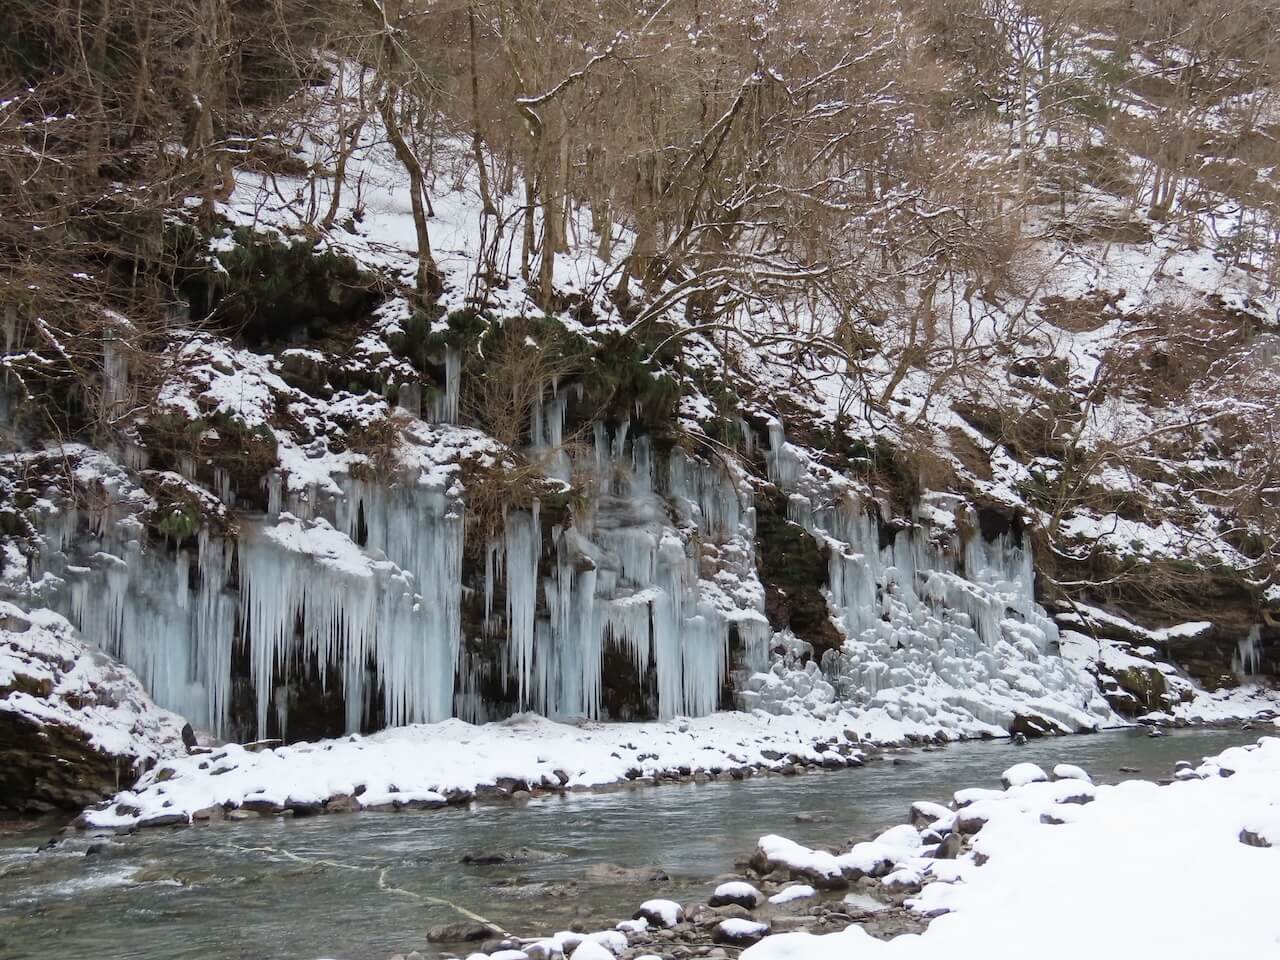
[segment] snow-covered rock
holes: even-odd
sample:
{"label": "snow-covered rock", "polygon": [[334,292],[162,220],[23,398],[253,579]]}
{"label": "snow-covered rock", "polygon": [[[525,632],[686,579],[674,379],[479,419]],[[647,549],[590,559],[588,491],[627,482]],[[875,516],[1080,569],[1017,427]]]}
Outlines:
{"label": "snow-covered rock", "polygon": [[1071,780],[1079,780],[1091,783],[1093,782],[1092,778],[1088,772],[1081,767],[1071,764],[1061,763],[1053,766],[1053,778],[1060,780],[1066,779]]}
{"label": "snow-covered rock", "polygon": [[763,894],[751,884],[741,881],[730,881],[717,886],[708,903],[713,907],[733,904],[749,909],[753,909],[761,904],[765,899]]}
{"label": "snow-covered rock", "polygon": [[1024,785],[1028,783],[1047,781],[1049,777],[1042,768],[1032,763],[1023,762],[1015,765],[1005,770],[1001,776],[1001,780],[1006,788]]}
{"label": "snow-covered rock", "polygon": [[0,765],[0,804],[21,810],[77,809],[106,797],[163,759],[185,755],[184,719],[157,707],[131,671],[83,643],[66,619],[46,609],[24,612],[12,604],[0,600],[0,740],[5,743],[5,762]]}
{"label": "snow-covered rock", "polygon": [[775,905],[780,905],[803,899],[808,899],[816,896],[815,888],[806,884],[797,883],[786,887],[768,898],[768,902]]}
{"label": "snow-covered rock", "polygon": [[614,960],[616,954],[605,945],[594,939],[587,938],[581,941],[566,953],[577,960]]}
{"label": "snow-covered rock", "polygon": [[642,903],[634,915],[634,919],[643,919],[653,926],[669,928],[675,926],[684,919],[684,911],[681,905],[674,901],[665,899],[651,899]]}
{"label": "snow-covered rock", "polygon": [[731,918],[720,922],[717,926],[713,936],[716,942],[731,944],[745,944],[754,942],[765,936],[769,929],[769,924],[738,918]]}

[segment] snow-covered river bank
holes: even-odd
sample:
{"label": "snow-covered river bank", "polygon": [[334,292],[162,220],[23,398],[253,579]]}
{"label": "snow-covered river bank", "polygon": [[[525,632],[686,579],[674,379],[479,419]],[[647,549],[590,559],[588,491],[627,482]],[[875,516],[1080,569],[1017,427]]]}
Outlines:
{"label": "snow-covered river bank", "polygon": [[[1078,764],[1103,783],[1135,776],[1167,778],[1176,760],[1199,758],[1257,738],[1258,731],[1182,730],[1154,740],[1138,730],[1039,741],[1020,747],[1004,743],[961,743],[935,751],[909,750],[853,770],[553,796],[518,804],[482,804],[427,813],[365,813],[357,816],[249,820],[192,829],[152,830],[112,841],[81,835],[40,854],[32,852],[45,834],[0,836],[0,956],[80,958],[273,958],[325,956],[377,960],[413,950],[438,952],[425,938],[430,926],[466,919],[453,905],[495,921],[516,935],[550,934],[580,919],[592,930],[613,925],[650,897],[705,900],[715,877],[733,870],[735,858],[751,853],[761,835],[780,833],[810,846],[849,844],[904,820],[914,799],[946,800],[960,787],[998,786],[1001,771],[1017,762]],[[651,868],[669,879],[599,879],[604,864]],[[462,859],[493,854],[516,857],[517,862],[480,865]]]}

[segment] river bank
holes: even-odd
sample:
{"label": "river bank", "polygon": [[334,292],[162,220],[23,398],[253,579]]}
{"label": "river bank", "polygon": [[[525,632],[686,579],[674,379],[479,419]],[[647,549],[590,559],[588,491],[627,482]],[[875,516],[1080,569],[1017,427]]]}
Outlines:
{"label": "river bank", "polygon": [[[430,928],[468,920],[458,906],[523,937],[547,937],[574,927],[595,932],[628,918],[649,898],[670,899],[692,908],[725,879],[741,876],[760,836],[780,833],[811,849],[842,850],[904,821],[914,799],[948,800],[956,790],[977,785],[999,786],[1001,771],[1026,760],[1048,769],[1063,761],[1088,768],[1099,783],[1169,776],[1176,761],[1216,753],[1260,734],[1232,729],[1173,729],[1153,739],[1139,729],[1011,744],[1006,740],[903,750],[858,769],[673,784],[660,790],[621,787],[444,808],[425,817],[373,811],[357,817],[254,817],[223,822],[218,828],[144,830],[125,837],[114,831],[73,831],[43,853],[34,852],[49,832],[0,836],[0,939],[5,957],[42,957],[54,941],[63,960],[147,960],[161,954],[172,960],[235,960],[246,955],[276,960],[315,956],[378,960],[415,951],[434,957],[472,953],[484,943],[431,943]],[[872,881],[857,881],[855,890],[826,892],[788,909],[821,911],[841,930],[845,893],[865,893]],[[705,939],[674,942],[655,953],[716,947]],[[876,921],[885,926],[898,914],[878,911]]]}
{"label": "river bank", "polygon": [[[527,800],[537,796],[634,784],[739,780],[762,774],[799,775],[814,769],[836,770],[863,765],[889,748],[957,742],[958,735],[882,711],[823,716],[766,714],[758,711],[652,723],[557,723],[531,713],[479,726],[455,720],[386,730],[373,735],[283,746],[229,744],[166,760],[141,778],[135,787],[85,811],[75,823],[82,828],[123,830],[215,822],[230,818],[443,808],[489,799]],[[1189,709],[1175,717],[1152,717],[1149,722],[1179,726],[1238,722],[1242,718],[1266,721],[1276,716],[1276,700],[1265,691],[1242,688],[1217,698],[1202,697],[1198,713]],[[965,731],[972,739],[1006,736],[1006,730],[992,726]]]}

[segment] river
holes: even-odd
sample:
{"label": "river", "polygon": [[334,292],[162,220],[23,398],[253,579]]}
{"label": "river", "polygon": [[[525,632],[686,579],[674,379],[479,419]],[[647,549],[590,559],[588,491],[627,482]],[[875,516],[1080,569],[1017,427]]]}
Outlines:
{"label": "river", "polygon": [[[1101,783],[1130,777],[1167,778],[1178,759],[1195,760],[1257,737],[1257,733],[1202,729],[1174,731],[1155,739],[1138,730],[1056,738],[1018,746],[1003,741],[953,744],[941,749],[900,751],[858,769],[655,787],[634,787],[440,811],[227,822],[198,828],[147,831],[113,840],[76,837],[40,854],[34,850],[47,834],[30,831],[0,835],[0,958],[67,960],[280,960],[323,956],[375,960],[415,949],[437,955],[424,936],[431,925],[463,919],[449,902],[491,919],[518,936],[552,932],[581,917],[595,928],[626,916],[651,895],[683,900],[705,896],[710,879],[732,870],[735,857],[751,852],[759,835],[778,832],[808,845],[846,844],[904,820],[913,799],[948,800],[954,789],[998,785],[1000,771],[1019,761],[1083,765]],[[588,866],[605,863],[659,867],[671,877],[668,882],[596,884],[582,879]],[[464,855],[521,848],[536,850],[534,863],[464,866]]]}

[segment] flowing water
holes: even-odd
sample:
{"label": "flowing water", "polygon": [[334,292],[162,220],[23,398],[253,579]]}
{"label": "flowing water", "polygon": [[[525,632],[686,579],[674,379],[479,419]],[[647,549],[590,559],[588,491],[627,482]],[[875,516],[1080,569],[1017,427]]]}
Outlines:
{"label": "flowing water", "polygon": [[[1257,737],[1257,733],[1185,729],[1157,739],[1135,730],[1055,739],[1017,746],[1004,742],[955,744],[935,751],[910,750],[852,770],[566,795],[516,805],[494,804],[421,813],[339,815],[302,819],[229,822],[199,828],[149,831],[118,839],[78,837],[40,854],[33,850],[45,833],[0,834],[0,958],[225,960],[326,957],[377,960],[414,949],[439,954],[424,938],[429,926],[464,919],[452,903],[523,936],[553,932],[580,918],[596,929],[631,914],[641,901],[655,895],[683,900],[707,896],[709,880],[732,869],[735,857],[752,852],[759,835],[778,832],[810,845],[846,844],[904,820],[912,799],[948,800],[954,790],[968,786],[997,786],[1000,772],[1017,761],[1081,764],[1101,783],[1132,776],[1167,777],[1177,759],[1195,760]],[[671,877],[667,882],[596,883],[583,879],[591,864],[658,867]],[[460,864],[464,855],[529,847],[531,862],[493,866]]]}

